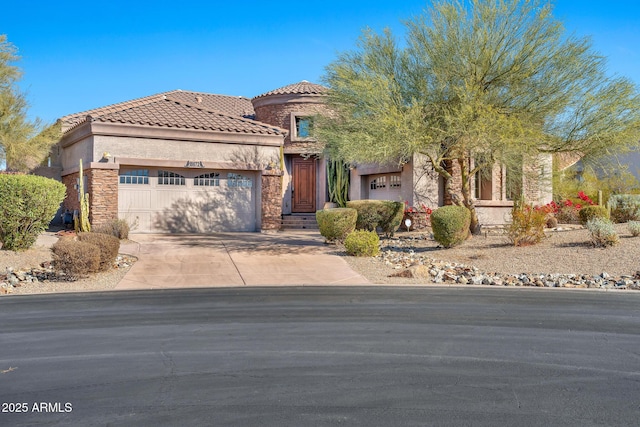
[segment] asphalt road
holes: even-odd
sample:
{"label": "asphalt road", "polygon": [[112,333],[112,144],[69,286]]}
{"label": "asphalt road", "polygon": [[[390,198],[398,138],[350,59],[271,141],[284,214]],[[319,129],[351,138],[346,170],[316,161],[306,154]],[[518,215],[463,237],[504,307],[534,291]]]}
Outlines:
{"label": "asphalt road", "polygon": [[637,426],[640,422],[640,292],[586,292],[528,289],[329,287],[305,288],[214,289],[11,297],[0,298],[0,426],[46,425],[57,426],[314,426],[337,425],[362,426]]}

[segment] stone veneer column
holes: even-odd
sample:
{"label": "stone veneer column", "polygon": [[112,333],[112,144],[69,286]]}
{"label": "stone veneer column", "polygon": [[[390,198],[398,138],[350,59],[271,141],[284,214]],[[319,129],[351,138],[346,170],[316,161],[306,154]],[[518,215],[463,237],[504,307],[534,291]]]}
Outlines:
{"label": "stone veneer column", "polygon": [[92,225],[99,225],[118,218],[118,169],[90,169],[86,171],[88,184],[88,188],[90,208],[90,221]]}
{"label": "stone veneer column", "polygon": [[261,204],[261,231],[272,231],[279,230],[281,226],[282,210],[282,178],[283,172],[279,170],[263,170],[261,178],[261,191],[262,195]]}
{"label": "stone veneer column", "polygon": [[[95,226],[118,218],[118,169],[89,168],[83,171],[86,177],[87,185],[85,190],[89,195],[89,219],[91,224]],[[64,208],[71,211],[80,209],[80,205],[78,195],[77,180],[79,176],[79,172],[75,172],[62,177],[62,181],[67,188],[66,195],[64,202]]]}
{"label": "stone veneer column", "polygon": [[75,210],[79,210],[78,189],[77,191],[76,185],[79,174],[78,172],[62,176],[62,181],[66,188],[66,196],[63,203],[65,209],[72,211]]}

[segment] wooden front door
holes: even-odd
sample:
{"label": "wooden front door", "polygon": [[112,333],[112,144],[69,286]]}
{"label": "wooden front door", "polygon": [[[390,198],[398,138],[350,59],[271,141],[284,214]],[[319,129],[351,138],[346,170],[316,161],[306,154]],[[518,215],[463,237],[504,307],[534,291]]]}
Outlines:
{"label": "wooden front door", "polygon": [[292,157],[292,213],[310,213],[316,211],[316,162],[315,158],[306,159],[302,157]]}

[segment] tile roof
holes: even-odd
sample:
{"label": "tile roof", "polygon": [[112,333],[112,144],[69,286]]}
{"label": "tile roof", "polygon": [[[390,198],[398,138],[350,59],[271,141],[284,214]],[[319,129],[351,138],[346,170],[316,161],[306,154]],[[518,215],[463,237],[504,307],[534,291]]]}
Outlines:
{"label": "tile roof", "polygon": [[305,80],[303,81],[285,86],[265,93],[255,97],[252,99],[256,99],[273,95],[303,94],[321,95],[328,93],[328,88],[324,86],[317,84],[311,83]]}
{"label": "tile roof", "polygon": [[247,98],[216,95],[194,92],[173,91],[111,105],[63,117],[62,121],[67,125],[67,132],[84,122],[91,121],[132,124],[185,129],[195,129],[237,133],[265,134],[272,135],[282,134],[283,130],[277,127],[253,120],[253,107]]}

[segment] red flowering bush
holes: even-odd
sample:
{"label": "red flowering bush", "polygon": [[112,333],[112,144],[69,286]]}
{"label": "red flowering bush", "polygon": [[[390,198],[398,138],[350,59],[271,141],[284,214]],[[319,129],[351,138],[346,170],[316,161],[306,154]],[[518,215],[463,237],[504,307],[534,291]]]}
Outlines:
{"label": "red flowering bush", "polygon": [[[430,217],[434,210],[421,203],[419,207],[410,206],[407,200],[405,202],[404,215],[399,229],[406,231],[420,230],[430,226]],[[410,224],[408,227],[406,220],[410,220]]]}
{"label": "red flowering bush", "polygon": [[569,199],[558,201],[559,202],[553,201],[543,206],[536,207],[535,209],[543,212],[548,215],[556,218],[559,223],[580,223],[579,211],[586,205],[593,206],[598,205],[582,191],[577,193],[577,198],[584,203],[582,203]]}

